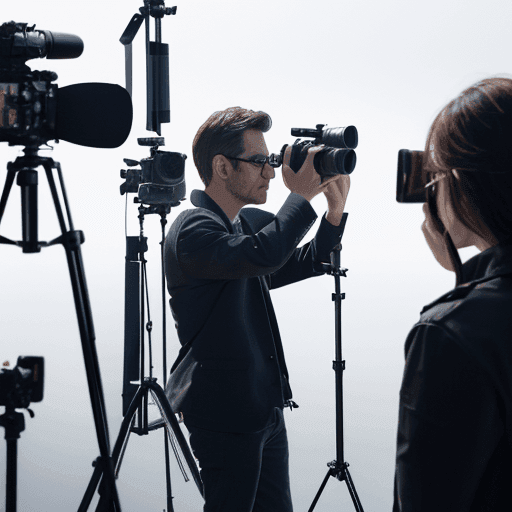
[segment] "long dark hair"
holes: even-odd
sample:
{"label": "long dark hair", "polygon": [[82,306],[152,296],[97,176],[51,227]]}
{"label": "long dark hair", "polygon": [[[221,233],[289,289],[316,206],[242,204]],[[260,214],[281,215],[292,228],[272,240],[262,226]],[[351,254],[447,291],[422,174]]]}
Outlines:
{"label": "long dark hair", "polygon": [[[447,175],[446,179],[452,205],[459,221],[470,230],[492,245],[502,242],[512,236],[512,79],[495,77],[482,80],[467,88],[456,98],[448,103],[436,117],[428,133],[424,155],[424,171],[435,174],[440,172]],[[456,169],[461,177],[460,181],[455,179],[451,169]]]}
{"label": "long dark hair", "polygon": [[[270,128],[272,123],[269,115],[264,112],[245,109],[238,107],[233,107],[213,113],[199,129],[193,141],[193,158],[201,179],[207,188],[212,178],[212,161],[214,156],[218,154],[225,154],[235,157],[242,154],[244,150],[243,137],[243,132],[249,129],[255,129],[266,133]],[[237,160],[231,160],[233,167],[237,169]]]}

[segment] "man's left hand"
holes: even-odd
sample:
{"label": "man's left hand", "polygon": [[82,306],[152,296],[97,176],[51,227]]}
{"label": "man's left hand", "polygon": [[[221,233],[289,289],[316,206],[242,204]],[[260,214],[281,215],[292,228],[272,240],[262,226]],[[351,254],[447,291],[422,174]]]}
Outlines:
{"label": "man's left hand", "polygon": [[343,212],[350,187],[350,175],[342,174],[329,184],[323,193],[326,196],[328,205],[329,212],[340,214]]}

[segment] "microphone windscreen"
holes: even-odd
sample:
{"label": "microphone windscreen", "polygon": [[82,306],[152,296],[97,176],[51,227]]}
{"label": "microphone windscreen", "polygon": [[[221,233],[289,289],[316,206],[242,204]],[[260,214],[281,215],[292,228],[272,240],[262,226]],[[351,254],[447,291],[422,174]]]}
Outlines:
{"label": "microphone windscreen", "polygon": [[128,137],[132,126],[133,111],[131,98],[126,89],[116,84],[100,83],[80,83],[57,89],[57,106],[55,130],[55,138],[60,139],[83,146],[101,148],[115,148],[121,146]]}

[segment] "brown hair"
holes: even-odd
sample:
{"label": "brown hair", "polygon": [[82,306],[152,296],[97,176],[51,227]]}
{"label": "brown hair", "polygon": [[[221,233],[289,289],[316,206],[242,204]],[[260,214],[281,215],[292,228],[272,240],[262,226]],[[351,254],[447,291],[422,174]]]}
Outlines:
{"label": "brown hair", "polygon": [[[193,141],[193,158],[201,179],[207,188],[212,178],[212,160],[216,154],[225,154],[235,157],[243,153],[244,149],[243,136],[244,130],[255,129],[266,133],[270,128],[272,123],[269,115],[264,112],[245,109],[238,107],[233,107],[213,113],[199,129]],[[238,161],[231,160],[233,167],[237,169]]]}
{"label": "brown hair", "polygon": [[[493,245],[499,243],[512,235],[512,80],[507,78],[489,78],[480,81],[465,90],[456,98],[447,104],[436,117],[428,133],[424,155],[423,172],[445,174],[451,202],[458,220],[469,229]],[[452,169],[456,169],[460,176],[460,181],[455,178]]]}

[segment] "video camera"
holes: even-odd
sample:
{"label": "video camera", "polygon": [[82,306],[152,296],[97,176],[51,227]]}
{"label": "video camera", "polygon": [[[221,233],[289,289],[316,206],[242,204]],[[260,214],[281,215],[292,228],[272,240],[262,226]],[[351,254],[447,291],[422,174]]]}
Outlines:
{"label": "video camera", "polygon": [[423,203],[427,201],[427,195],[426,186],[430,177],[428,173],[424,172],[423,167],[423,151],[413,151],[405,149],[400,149],[398,156],[397,179],[397,190],[396,201],[402,203]]}
{"label": "video camera", "polygon": [[[317,124],[315,129],[299,128],[291,128],[291,136],[314,137],[314,142],[298,139],[293,143],[289,166],[294,172],[298,172],[306,159],[308,150],[313,147],[322,144],[326,146],[316,154],[313,161],[315,170],[321,177],[322,182],[330,177],[342,174],[351,174],[356,164],[356,155],[354,150],[358,144],[358,133],[355,126],[327,128],[322,124]],[[280,154],[271,156],[273,166],[277,167],[283,164],[284,154],[289,145],[283,145]]]}
{"label": "video camera", "polygon": [[38,30],[23,23],[11,22],[0,25],[0,141],[7,141],[10,145],[39,146],[52,139],[61,139],[84,146],[103,148],[119,147],[127,138],[130,132],[132,120],[132,106],[130,97],[126,90],[118,85],[102,83],[90,83],[74,84],[60,89],[53,83],[57,78],[57,74],[51,71],[31,71],[25,62],[34,58],[63,59],[78,58],[83,52],[83,41],[75,35]]}
{"label": "video camera", "polygon": [[133,167],[140,165],[140,169],[121,169],[121,177],[126,180],[120,187],[120,192],[123,196],[126,192],[138,193],[137,202],[150,205],[167,205],[173,207],[178,206],[186,193],[185,175],[184,174],[186,155],[176,152],[158,151],[158,146],[164,143],[164,138],[160,137],[153,138],[138,138],[138,144],[145,146],[151,146],[151,156],[140,161],[128,159],[123,159],[126,165]]}
{"label": "video camera", "polygon": [[11,370],[6,368],[0,369],[0,405],[12,408],[28,408],[31,402],[40,402],[43,398],[44,370],[44,358],[33,356],[18,357],[16,368]]}

